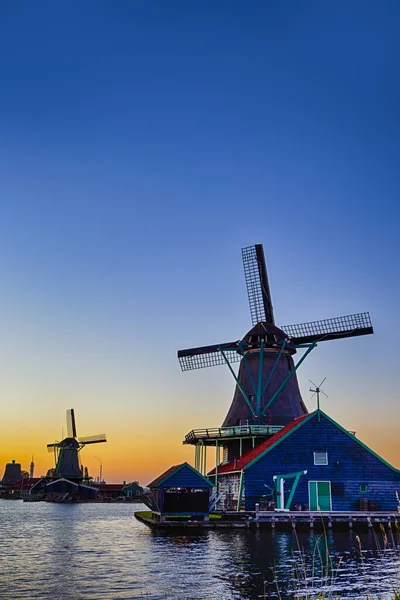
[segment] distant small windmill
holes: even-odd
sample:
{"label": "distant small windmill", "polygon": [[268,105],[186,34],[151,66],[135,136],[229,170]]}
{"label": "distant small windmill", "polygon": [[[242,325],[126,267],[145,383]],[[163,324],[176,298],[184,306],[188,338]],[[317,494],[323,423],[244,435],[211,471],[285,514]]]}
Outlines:
{"label": "distant small windmill", "polygon": [[82,473],[79,464],[79,460],[78,453],[85,445],[106,442],[106,434],[101,434],[77,438],[77,433],[75,420],[74,409],[68,409],[66,413],[67,431],[67,437],[62,440],[47,444],[48,452],[54,452],[56,465],[55,470],[57,476],[69,479],[82,479]]}
{"label": "distant small windmill", "polygon": [[317,407],[318,411],[320,409],[320,405],[319,394],[322,393],[328,399],[328,395],[321,389],[321,387],[327,378],[325,377],[318,386],[313,382],[314,381],[309,380],[312,385],[313,385],[315,389],[310,388],[309,392],[313,392],[312,397],[311,395],[310,400],[312,400],[316,394],[317,398]]}

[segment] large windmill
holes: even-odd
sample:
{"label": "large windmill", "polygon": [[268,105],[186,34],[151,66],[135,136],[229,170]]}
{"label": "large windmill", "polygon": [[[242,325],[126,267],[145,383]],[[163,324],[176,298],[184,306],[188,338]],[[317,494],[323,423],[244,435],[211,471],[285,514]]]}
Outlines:
{"label": "large windmill", "polygon": [[67,437],[62,440],[47,445],[48,451],[54,453],[56,466],[55,468],[56,476],[74,480],[78,480],[82,479],[82,473],[79,464],[79,458],[78,453],[83,447],[89,444],[107,442],[105,434],[100,434],[92,436],[81,437],[77,438],[77,433],[75,420],[74,409],[68,409],[66,413],[67,433]]}
{"label": "large windmill", "polygon": [[[301,397],[296,374],[297,369],[319,342],[374,333],[368,312],[300,324],[276,327],[263,249],[261,244],[241,249],[253,328],[241,339],[231,342],[182,350],[177,353],[183,371],[224,364],[228,366],[236,382],[233,400],[221,428],[191,431],[183,442],[196,445],[195,466],[205,472],[205,446],[221,444],[225,449],[224,460],[232,460],[250,447],[255,445],[293,420],[307,413],[307,409]],[[293,357],[299,349],[304,350],[302,355],[295,365]],[[240,361],[237,376],[231,364]]]}

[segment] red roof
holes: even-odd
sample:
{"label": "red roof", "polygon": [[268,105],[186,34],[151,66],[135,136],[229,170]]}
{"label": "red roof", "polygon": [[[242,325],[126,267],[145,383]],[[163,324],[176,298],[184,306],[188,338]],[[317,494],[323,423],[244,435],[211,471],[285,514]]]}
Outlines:
{"label": "red roof", "polygon": [[182,464],[172,466],[160,475],[150,483],[149,483],[147,487],[153,487],[158,483],[171,474],[176,470],[183,466],[184,463],[180,463]]}
{"label": "red roof", "polygon": [[17,490],[15,491],[22,490],[30,490],[32,486],[39,482],[41,478],[37,478],[24,478],[18,482],[12,485],[12,489]]}
{"label": "red roof", "polygon": [[[218,466],[218,474],[237,471],[240,471],[256,458],[282,438],[301,423],[301,422],[310,415],[307,414],[295,419],[277,433],[264,441],[253,449],[249,450],[240,457],[229,462]],[[215,468],[208,473],[209,476],[215,474]]]}
{"label": "red roof", "polygon": [[102,492],[107,492],[107,491],[111,492],[122,491],[123,488],[125,484],[121,483],[122,484],[111,484],[95,482],[91,482],[91,487],[93,487]]}

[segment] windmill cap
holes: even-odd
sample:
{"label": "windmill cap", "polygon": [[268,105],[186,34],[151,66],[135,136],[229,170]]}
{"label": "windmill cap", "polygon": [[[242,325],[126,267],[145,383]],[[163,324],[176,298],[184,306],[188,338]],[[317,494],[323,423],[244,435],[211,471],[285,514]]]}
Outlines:
{"label": "windmill cap", "polygon": [[60,443],[59,442],[60,446],[79,448],[79,444],[78,441],[74,438],[70,437],[66,437],[68,438],[64,438]]}
{"label": "windmill cap", "polygon": [[252,329],[247,332],[242,341],[247,344],[258,343],[259,338],[263,338],[268,346],[275,346],[280,342],[287,341],[285,349],[291,353],[295,353],[296,351],[294,344],[290,342],[287,334],[275,325],[264,321],[259,321]]}

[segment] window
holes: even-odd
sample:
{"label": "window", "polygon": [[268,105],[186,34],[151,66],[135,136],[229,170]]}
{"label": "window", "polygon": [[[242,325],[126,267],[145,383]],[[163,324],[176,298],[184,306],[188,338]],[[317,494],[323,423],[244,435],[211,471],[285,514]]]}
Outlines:
{"label": "window", "polygon": [[326,452],[314,452],[314,465],[328,465],[328,453]]}
{"label": "window", "polygon": [[360,488],[359,486],[360,492],[367,492],[368,490],[368,485],[366,484],[360,484]]}

